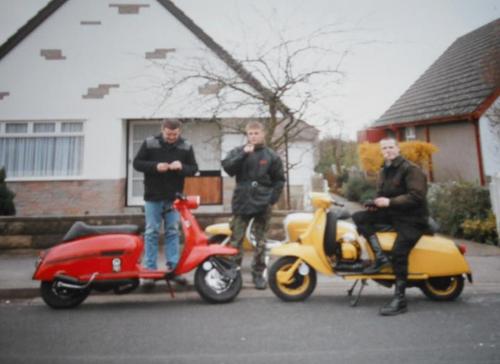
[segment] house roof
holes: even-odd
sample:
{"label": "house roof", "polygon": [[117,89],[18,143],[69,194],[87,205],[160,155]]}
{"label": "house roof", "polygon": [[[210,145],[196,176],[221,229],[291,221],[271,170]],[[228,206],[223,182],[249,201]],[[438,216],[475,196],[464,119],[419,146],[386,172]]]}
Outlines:
{"label": "house roof", "polygon": [[500,85],[500,18],[457,39],[391,107],[374,123],[374,127],[398,124],[412,124],[427,123],[461,119],[477,119],[499,95]]}
{"label": "house roof", "polygon": [[0,47],[0,60],[5,57],[8,53],[20,43],[33,31],[64,4],[68,0],[51,0],[43,8],[15,33],[4,42]]}
{"label": "house roof", "polygon": [[[224,62],[242,79],[261,95],[263,100],[269,100],[272,96],[272,92],[267,88],[256,78],[239,62],[233,57],[221,46],[170,0],[157,0],[160,4],[188,29],[206,46],[212,51]],[[4,44],[0,45],[0,60],[4,57],[49,17],[69,0],[52,0],[6,41]],[[277,100],[277,109],[281,111],[284,116],[290,117],[292,114],[289,108],[279,100]]]}

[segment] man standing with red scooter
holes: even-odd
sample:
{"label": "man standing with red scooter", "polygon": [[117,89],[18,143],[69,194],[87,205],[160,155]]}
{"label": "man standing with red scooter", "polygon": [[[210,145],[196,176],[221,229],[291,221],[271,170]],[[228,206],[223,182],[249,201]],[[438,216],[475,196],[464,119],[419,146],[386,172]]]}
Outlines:
{"label": "man standing with red scooter", "polygon": [[145,247],[143,263],[144,267],[151,270],[157,270],[158,242],[160,233],[160,229],[163,219],[165,237],[164,246],[167,269],[167,273],[174,272],[180,257],[179,250],[179,216],[176,210],[172,208],[176,193],[183,193],[185,177],[194,175],[198,170],[193,148],[185,139],[181,138],[181,121],[174,119],[165,119],[162,124],[161,134],[146,139],[141,146],[134,160],[133,165],[136,170],[144,173],[144,192],[146,225],[145,234]]}

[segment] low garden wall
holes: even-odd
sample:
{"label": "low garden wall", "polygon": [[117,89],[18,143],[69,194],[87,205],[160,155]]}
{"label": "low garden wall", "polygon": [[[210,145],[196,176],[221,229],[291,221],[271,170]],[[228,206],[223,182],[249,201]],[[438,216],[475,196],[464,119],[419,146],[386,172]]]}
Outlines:
{"label": "low garden wall", "polygon": [[[132,224],[139,225],[143,231],[144,227],[144,214],[124,214],[122,215],[78,216],[22,217],[0,217],[0,250],[15,249],[44,249],[58,244],[69,229],[76,221],[82,221],[91,225],[107,225]],[[195,215],[201,227],[204,228],[210,224],[228,222],[231,216],[229,213],[200,213]],[[278,211],[273,213],[271,224],[268,236],[274,239],[283,239],[282,221],[286,213]]]}

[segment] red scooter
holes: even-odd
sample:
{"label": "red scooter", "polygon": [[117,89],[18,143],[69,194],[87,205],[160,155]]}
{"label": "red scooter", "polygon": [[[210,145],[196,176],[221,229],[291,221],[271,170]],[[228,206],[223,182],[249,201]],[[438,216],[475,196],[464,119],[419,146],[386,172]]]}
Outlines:
{"label": "red scooter", "polygon": [[223,303],[231,301],[237,296],[242,286],[241,274],[238,265],[229,257],[238,253],[235,248],[211,243],[199,226],[191,211],[199,206],[199,196],[183,196],[179,194],[173,205],[180,215],[184,238],[184,248],[179,262],[174,272],[167,274],[165,270],[147,270],[140,265],[144,244],[143,238],[139,233],[139,226],[133,225],[92,226],[77,221],[63,238],[62,243],[46,251],[40,253],[33,279],[41,281],[41,296],[47,305],[53,308],[73,308],[82,303],[92,290],[104,292],[113,291],[117,294],[126,294],[137,288],[141,279],[165,280],[172,294],[169,281],[177,276],[195,269],[194,286],[202,298],[211,303]]}

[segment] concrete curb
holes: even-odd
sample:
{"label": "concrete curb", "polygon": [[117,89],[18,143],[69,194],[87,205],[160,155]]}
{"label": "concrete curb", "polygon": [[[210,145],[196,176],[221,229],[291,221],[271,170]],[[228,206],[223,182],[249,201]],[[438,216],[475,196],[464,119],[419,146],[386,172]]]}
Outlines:
{"label": "concrete curb", "polygon": [[[13,288],[4,289],[0,288],[0,300],[23,299],[30,299],[40,297],[40,292],[39,288],[25,288],[11,289]],[[133,294],[142,294],[146,295],[157,294],[166,294],[170,295],[167,286],[164,282],[159,282],[152,288],[145,288],[140,286],[130,293]],[[186,286],[181,285],[171,282],[171,284],[175,294],[189,292],[197,292],[194,286],[191,282]],[[102,292],[92,291],[91,295],[100,296],[120,296],[113,293],[112,291],[108,292]],[[242,289],[255,289],[250,285],[246,285],[244,282]]]}

